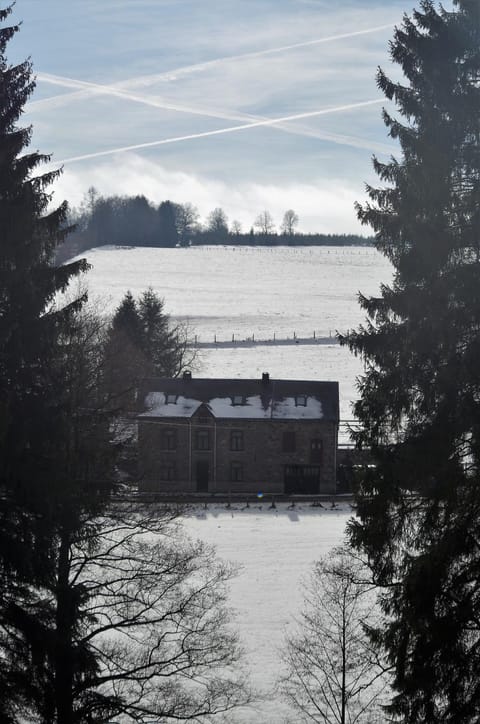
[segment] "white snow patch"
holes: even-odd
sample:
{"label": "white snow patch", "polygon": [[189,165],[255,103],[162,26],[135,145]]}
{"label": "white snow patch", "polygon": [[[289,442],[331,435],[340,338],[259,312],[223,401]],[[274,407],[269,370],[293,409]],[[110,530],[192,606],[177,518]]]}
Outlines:
{"label": "white snow patch", "polygon": [[273,415],[274,418],[297,419],[323,419],[322,403],[316,398],[309,396],[306,401],[306,405],[296,405],[296,397],[287,397],[281,400],[277,400],[274,404]]}
{"label": "white snow patch", "polygon": [[259,395],[247,396],[243,405],[233,405],[230,397],[224,398],[212,398],[207,405],[216,418],[239,418],[252,419],[271,418],[271,407],[270,402],[265,408]]}
{"label": "white snow patch", "polygon": [[191,417],[201,404],[199,401],[181,396],[178,396],[175,403],[167,403],[165,393],[156,391],[148,393],[145,399],[145,405],[148,409],[139,415],[139,417]]}

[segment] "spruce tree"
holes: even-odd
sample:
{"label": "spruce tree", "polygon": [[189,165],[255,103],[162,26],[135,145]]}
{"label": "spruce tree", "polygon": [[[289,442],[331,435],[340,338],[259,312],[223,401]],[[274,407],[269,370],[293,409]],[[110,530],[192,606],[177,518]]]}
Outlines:
{"label": "spruce tree", "polygon": [[60,310],[53,305],[56,294],[67,287],[69,280],[87,266],[81,261],[58,267],[53,262],[55,252],[68,231],[66,223],[67,207],[65,202],[51,211],[49,187],[60,172],[37,173],[37,168],[49,161],[49,156],[27,151],[31,136],[31,128],[17,125],[25,105],[34,88],[30,61],[11,66],[6,60],[6,46],[18,30],[17,25],[5,26],[12,7],[0,9],[0,229],[0,576],[2,591],[0,602],[0,717],[3,722],[15,721],[16,712],[29,705],[35,696],[33,682],[42,678],[44,648],[47,644],[46,621],[53,614],[43,606],[43,584],[54,579],[58,548],[58,515],[65,492],[65,465],[57,465],[61,448],[64,464],[68,455],[64,424],[68,392],[59,371],[63,363],[58,339],[66,332],[82,300],[77,299]]}
{"label": "spruce tree", "polygon": [[[36,167],[51,160],[49,156],[26,150],[30,141],[31,129],[17,126],[25,104],[34,89],[30,61],[14,66],[8,64],[5,55],[6,44],[18,30],[18,26],[0,28],[0,188],[0,400],[1,410],[0,449],[2,464],[0,480],[7,490],[25,491],[29,498],[34,494],[28,472],[37,465],[41,476],[45,441],[40,425],[50,425],[46,408],[51,405],[49,383],[51,370],[50,362],[54,354],[58,336],[68,324],[72,314],[81,304],[80,298],[60,310],[51,306],[56,294],[66,288],[71,278],[86,268],[85,262],[80,261],[58,267],[53,264],[54,253],[68,232],[66,225],[67,206],[65,202],[53,210],[47,210],[52,198],[47,189],[58,176],[59,170],[35,175]],[[12,9],[0,10],[0,21],[5,21]]]}
{"label": "spruce tree", "polygon": [[358,447],[371,449],[376,466],[366,469],[357,494],[359,519],[351,525],[352,543],[368,554],[377,581],[382,588],[383,625],[376,633],[395,668],[395,694],[390,713],[402,722],[474,723],[480,720],[480,369],[480,95],[480,5],[477,0],[455,0],[451,12],[426,0],[396,29],[390,48],[392,60],[401,67],[405,80],[397,83],[378,70],[378,86],[400,111],[398,119],[384,110],[384,121],[391,137],[400,141],[401,155],[384,164],[374,158],[374,168],[382,183],[380,188],[368,187],[370,202],[358,208],[359,219],[375,229],[376,246],[393,264],[393,283],[382,286],[380,296],[359,299],[368,316],[366,324],[341,340],[365,360],[365,373],[359,382],[360,398],[354,409],[360,425],[355,437]]}
{"label": "spruce tree", "polygon": [[177,244],[178,236],[176,225],[176,211],[175,204],[168,200],[167,200],[160,203],[157,213],[158,213],[158,236],[157,245],[164,247],[171,246],[173,247]]}
{"label": "spruce tree", "polygon": [[150,361],[153,374],[157,376],[176,376],[181,373],[184,353],[184,346],[179,336],[180,330],[171,326],[170,319],[164,310],[164,300],[149,287],[141,295],[138,302],[138,311],[142,332],[142,348],[146,357]]}
{"label": "spruce tree", "polygon": [[135,391],[139,379],[151,376],[176,377],[195,360],[195,351],[188,348],[187,330],[181,326],[172,326],[169,317],[164,310],[164,300],[151,288],[147,288],[136,301],[131,292],[127,292],[115,312],[108,334],[106,349],[106,384],[112,408],[120,412],[136,408]]}

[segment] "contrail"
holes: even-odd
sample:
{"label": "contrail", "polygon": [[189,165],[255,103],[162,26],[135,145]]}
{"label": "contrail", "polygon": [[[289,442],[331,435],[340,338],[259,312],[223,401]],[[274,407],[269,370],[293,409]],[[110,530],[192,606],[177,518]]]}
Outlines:
{"label": "contrail", "polygon": [[373,100],[347,104],[326,109],[285,116],[279,118],[262,120],[244,124],[215,130],[168,138],[157,141],[143,143],[120,147],[104,151],[95,152],[67,158],[56,162],[59,164],[67,164],[114,154],[150,148],[168,144],[237,132],[244,130],[266,126],[272,126],[277,124],[329,114],[383,103],[384,99]]}
{"label": "contrail", "polygon": [[220,64],[279,53],[287,51],[355,37],[373,33],[393,27],[394,23],[384,25],[325,37],[277,47],[230,56],[226,56],[201,63],[181,67],[173,70],[146,76],[140,76],[107,86],[102,86],[45,74],[37,73],[37,77],[41,80],[66,87],[80,89],[71,93],[30,102],[27,107],[39,109],[51,105],[56,107],[72,100],[79,100],[89,96],[93,93],[106,92],[108,87],[110,91],[117,90],[125,90],[162,81],[173,81],[180,77],[204,70]]}
{"label": "contrail", "polygon": [[[40,80],[66,87],[88,89],[89,93],[96,94],[109,95],[141,104],[160,109],[228,120],[248,120],[255,121],[259,118],[251,115],[225,112],[220,110],[211,110],[200,107],[194,107],[171,101],[162,97],[154,96],[151,97],[133,93],[129,91],[121,89],[113,85],[105,85],[48,74],[40,73],[38,76]],[[57,97],[61,100],[63,96]],[[55,99],[45,99],[49,101]],[[40,99],[39,103],[44,102]]]}
{"label": "contrail", "polygon": [[[41,79],[64,86],[88,88],[94,93],[102,93],[129,100],[155,108],[225,120],[246,122],[266,121],[268,118],[250,114],[189,106],[171,101],[162,97],[141,95],[132,93],[114,86],[109,86],[48,74],[40,74]],[[343,145],[348,145],[359,148],[367,148],[381,152],[387,152],[392,149],[384,144],[372,143],[357,138],[304,128],[292,127],[279,123],[274,127],[281,131],[295,135],[324,139]]]}
{"label": "contrail", "polygon": [[[162,74],[162,76],[170,76],[174,79],[180,75],[200,71],[218,64],[227,62],[259,57],[307,47],[368,34],[394,27],[394,23],[389,23],[381,26],[334,35],[301,42],[258,51],[254,51],[237,55],[224,57],[182,68]],[[156,80],[162,80],[161,76],[157,76]]]}

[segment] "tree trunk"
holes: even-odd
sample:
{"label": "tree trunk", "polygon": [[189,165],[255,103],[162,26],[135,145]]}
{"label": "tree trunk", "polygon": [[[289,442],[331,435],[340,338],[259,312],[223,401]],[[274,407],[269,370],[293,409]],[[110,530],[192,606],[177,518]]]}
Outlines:
{"label": "tree trunk", "polygon": [[70,567],[69,554],[70,545],[68,536],[63,533],[61,539],[59,550],[57,587],[56,634],[55,670],[55,697],[57,709],[57,724],[73,724],[73,701],[72,697],[73,685],[72,642],[73,618],[73,606],[72,593],[69,583],[69,571]]}
{"label": "tree trunk", "polygon": [[346,668],[347,664],[346,657],[346,629],[347,625],[346,620],[346,598],[345,591],[343,596],[342,619],[342,677],[341,700],[341,724],[345,724],[346,720]]}

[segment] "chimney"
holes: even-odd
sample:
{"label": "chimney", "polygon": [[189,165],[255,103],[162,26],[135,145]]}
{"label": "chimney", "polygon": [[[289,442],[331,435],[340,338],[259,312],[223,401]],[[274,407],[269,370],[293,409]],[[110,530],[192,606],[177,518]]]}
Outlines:
{"label": "chimney", "polygon": [[183,380],[185,381],[189,381],[192,379],[192,375],[191,371],[184,371],[183,374]]}
{"label": "chimney", "polygon": [[264,384],[268,384],[270,380],[268,372],[263,372],[262,375],[262,383]]}

